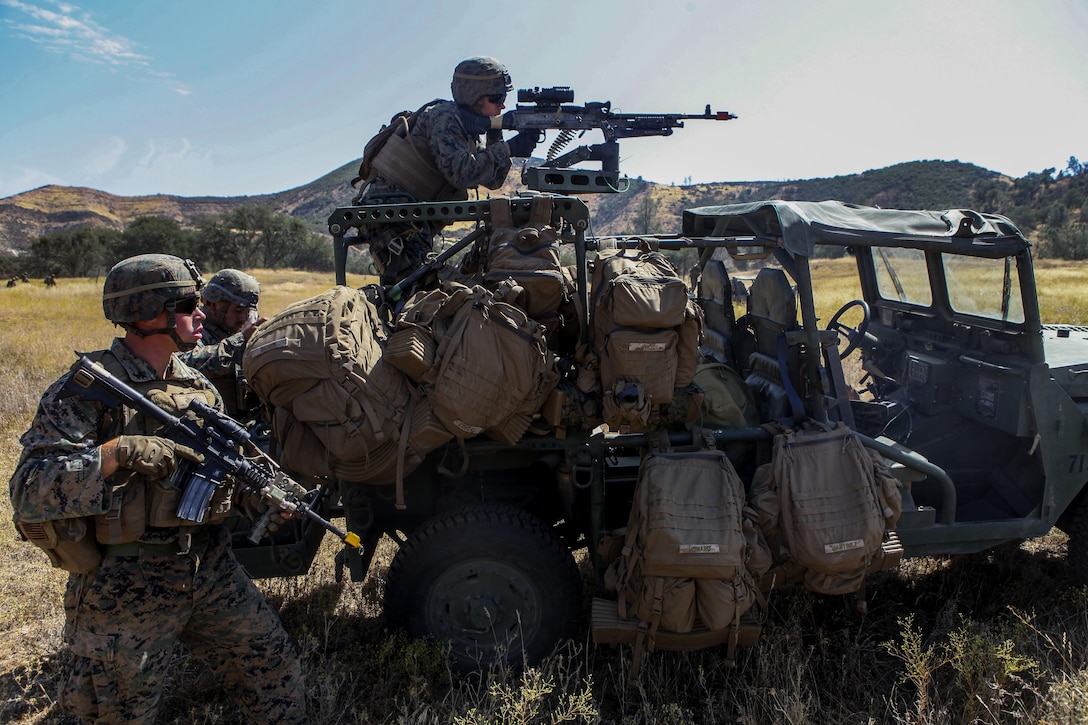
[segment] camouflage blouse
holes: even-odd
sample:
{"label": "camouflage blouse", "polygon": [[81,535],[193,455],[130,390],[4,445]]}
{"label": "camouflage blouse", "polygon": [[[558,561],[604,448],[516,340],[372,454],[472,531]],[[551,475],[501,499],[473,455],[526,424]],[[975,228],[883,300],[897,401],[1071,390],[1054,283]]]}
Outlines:
{"label": "camouflage blouse", "polygon": [[[70,376],[68,371],[45,391],[30,427],[20,438],[23,451],[9,484],[14,513],[21,521],[32,522],[106,514],[109,503],[108,487],[102,475],[99,445],[117,434],[121,424],[114,420],[117,412],[100,403],[84,401],[76,397],[61,397],[61,390]],[[124,380],[138,389],[158,380],[154,369],[146,362],[129,351],[120,338],[116,338],[108,351],[100,354],[114,357],[124,372]],[[183,363],[174,356],[163,377],[167,382],[181,388],[214,390],[204,376]]]}

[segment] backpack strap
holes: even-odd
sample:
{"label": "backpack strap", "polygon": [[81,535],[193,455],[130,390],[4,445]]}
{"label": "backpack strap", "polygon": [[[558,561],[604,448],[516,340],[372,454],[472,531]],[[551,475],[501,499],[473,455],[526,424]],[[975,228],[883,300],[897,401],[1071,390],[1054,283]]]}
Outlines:
{"label": "backpack strap", "polygon": [[412,417],[415,405],[414,397],[408,405],[398,444],[396,467],[395,494],[395,506],[398,511],[406,510],[406,505],[404,497],[404,467],[408,442],[411,430]]}
{"label": "backpack strap", "polygon": [[784,334],[780,334],[777,339],[777,359],[782,380],[783,387],[786,391],[791,410],[793,423],[798,423],[805,418],[804,406],[798,393],[791,380],[787,363],[787,346]]}
{"label": "backpack strap", "polygon": [[491,222],[492,229],[512,227],[513,225],[510,199],[507,197],[495,197],[490,200],[489,207]]}
{"label": "backpack strap", "polygon": [[671,447],[669,439],[668,431],[658,428],[645,432],[644,437],[647,448],[651,454],[657,454],[670,451]]}
{"label": "backpack strap", "polygon": [[529,223],[533,225],[547,226],[551,224],[553,208],[553,204],[550,196],[537,196],[532,199]]}

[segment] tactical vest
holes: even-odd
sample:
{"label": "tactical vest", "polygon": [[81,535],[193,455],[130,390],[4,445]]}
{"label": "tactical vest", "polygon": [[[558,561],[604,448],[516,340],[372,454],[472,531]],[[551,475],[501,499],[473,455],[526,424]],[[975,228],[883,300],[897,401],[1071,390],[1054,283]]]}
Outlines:
{"label": "tactical vest", "polygon": [[[152,480],[128,470],[119,470],[107,480],[109,507],[107,513],[94,516],[95,539],[101,544],[121,544],[140,540],[149,527],[160,528],[195,526],[194,522],[178,518],[176,513],[182,494],[170,477]],[[217,395],[201,380],[188,382],[168,380],[128,381],[129,385],[172,415],[183,416],[192,399],[217,407]],[[101,423],[98,441],[107,441],[119,435],[157,435],[161,427],[157,422],[140,415],[128,407],[106,411]],[[215,524],[225,519],[230,510],[234,485],[221,485],[214,493],[204,522]],[[128,374],[118,360],[107,351],[87,356],[102,364],[109,372],[126,381]]]}
{"label": "tactical vest", "polygon": [[368,183],[379,175],[420,201],[439,201],[467,199],[467,191],[451,185],[439,169],[425,139],[414,134],[416,118],[427,108],[440,101],[433,101],[411,114],[398,114],[367,144],[359,176]]}

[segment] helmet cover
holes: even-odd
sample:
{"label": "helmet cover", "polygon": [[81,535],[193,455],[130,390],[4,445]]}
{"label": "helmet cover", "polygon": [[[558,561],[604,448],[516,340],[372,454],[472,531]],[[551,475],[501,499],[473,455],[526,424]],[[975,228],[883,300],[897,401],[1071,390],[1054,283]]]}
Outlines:
{"label": "helmet cover", "polygon": [[456,66],[451,86],[454,101],[460,105],[470,108],[484,95],[505,95],[513,90],[511,78],[506,67],[497,59],[489,57],[473,57],[462,61]]}
{"label": "helmet cover", "polygon": [[197,294],[205,283],[193,261],[166,254],[144,254],[131,257],[118,263],[108,272],[104,281],[102,303],[105,317],[113,323],[129,323],[152,320],[162,312],[170,301]]}
{"label": "helmet cover", "polygon": [[252,276],[236,269],[223,269],[213,275],[201,292],[201,297],[208,302],[228,301],[248,309],[255,309],[258,305],[260,293],[260,286],[257,280]]}

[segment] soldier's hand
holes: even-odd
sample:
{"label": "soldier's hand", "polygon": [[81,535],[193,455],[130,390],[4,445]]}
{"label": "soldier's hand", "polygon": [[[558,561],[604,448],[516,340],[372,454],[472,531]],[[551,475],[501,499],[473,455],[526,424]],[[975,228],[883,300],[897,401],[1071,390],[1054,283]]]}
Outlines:
{"label": "soldier's hand", "polygon": [[539,140],[539,131],[524,131],[519,133],[507,141],[511,157],[524,158],[530,157]]}
{"label": "soldier's hand", "polygon": [[116,458],[119,467],[128,469],[153,479],[163,478],[173,472],[182,458],[197,462],[204,459],[193,449],[159,436],[125,435],[119,437],[115,448]]}

